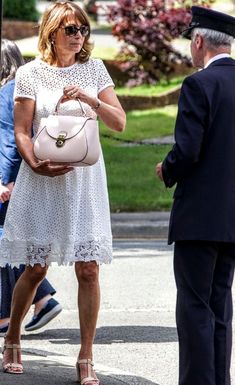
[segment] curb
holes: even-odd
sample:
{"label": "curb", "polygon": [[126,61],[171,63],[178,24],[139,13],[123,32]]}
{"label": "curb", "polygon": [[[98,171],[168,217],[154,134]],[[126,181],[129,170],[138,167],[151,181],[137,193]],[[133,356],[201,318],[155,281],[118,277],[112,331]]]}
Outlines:
{"label": "curb", "polygon": [[114,238],[133,239],[139,238],[158,239],[168,238],[168,228],[169,224],[170,212],[146,212],[142,213],[111,213],[111,220],[113,236]]}

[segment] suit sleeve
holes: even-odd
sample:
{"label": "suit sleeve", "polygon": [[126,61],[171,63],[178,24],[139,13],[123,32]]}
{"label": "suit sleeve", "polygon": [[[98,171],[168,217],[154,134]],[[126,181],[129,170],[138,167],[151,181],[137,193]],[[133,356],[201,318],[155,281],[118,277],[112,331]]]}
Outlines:
{"label": "suit sleeve", "polygon": [[192,168],[199,159],[205,131],[208,109],[205,94],[198,81],[192,77],[187,77],[183,83],[179,100],[178,111],[175,128],[175,144],[172,149],[168,154],[163,162],[162,168],[163,178],[166,187],[171,187],[189,174]]}

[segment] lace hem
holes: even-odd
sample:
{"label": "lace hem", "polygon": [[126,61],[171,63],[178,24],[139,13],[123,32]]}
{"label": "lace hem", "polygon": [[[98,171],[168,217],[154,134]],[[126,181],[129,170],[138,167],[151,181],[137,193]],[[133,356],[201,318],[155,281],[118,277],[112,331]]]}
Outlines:
{"label": "lace hem", "polygon": [[20,239],[10,240],[4,237],[2,238],[0,246],[0,267],[4,267],[7,263],[13,267],[19,267],[20,264],[34,266],[34,264],[39,264],[42,266],[49,265],[53,262],[57,262],[60,265],[70,265],[76,262],[83,262],[96,261],[97,264],[107,264],[112,262],[112,240],[106,237],[95,237],[91,236],[82,241],[74,240],[65,241],[53,240],[41,241],[34,238],[27,240],[18,240]]}

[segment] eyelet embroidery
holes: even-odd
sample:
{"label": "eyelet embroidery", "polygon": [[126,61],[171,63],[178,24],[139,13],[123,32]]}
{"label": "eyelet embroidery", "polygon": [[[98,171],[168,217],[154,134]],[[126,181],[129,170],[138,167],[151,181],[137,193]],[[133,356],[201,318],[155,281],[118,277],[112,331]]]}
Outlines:
{"label": "eyelet embroidery", "polygon": [[[4,234],[0,246],[0,266],[5,266],[7,262],[14,266],[24,264],[33,265],[38,262],[43,266],[55,262],[65,265],[80,261],[89,261],[94,260],[99,264],[112,262],[112,242],[109,207],[105,169],[102,152],[99,161],[91,167],[76,167],[73,171],[59,177],[51,178],[35,174],[23,160],[22,162],[9,205],[4,227]],[[65,85],[77,84],[96,98],[100,91],[109,86],[113,86],[113,82],[101,60],[91,59],[86,63],[62,69],[49,66],[38,59],[35,60],[19,68],[16,75],[15,96],[19,96],[36,99],[36,108],[32,131],[37,132],[41,118],[46,117],[53,112],[56,104],[63,91]],[[72,101],[63,104],[60,114],[81,115],[77,102]],[[97,117],[88,105],[84,104],[88,116]]]}

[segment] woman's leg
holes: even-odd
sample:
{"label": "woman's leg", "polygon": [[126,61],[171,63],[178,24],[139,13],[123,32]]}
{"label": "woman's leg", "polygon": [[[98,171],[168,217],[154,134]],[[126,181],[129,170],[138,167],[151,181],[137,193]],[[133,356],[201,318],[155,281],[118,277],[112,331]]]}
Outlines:
{"label": "woman's leg", "polygon": [[80,324],[81,344],[81,348],[79,354],[79,359],[92,359],[92,348],[95,335],[99,308],[100,306],[100,298],[99,275],[99,267],[95,261],[90,262],[79,262],[75,263],[75,270],[79,285],[78,298],[78,304]]}
{"label": "woman's leg", "polygon": [[5,318],[1,318],[0,321],[0,329],[4,327],[7,327],[8,324],[10,319],[9,317]]}
{"label": "woman's leg", "polygon": [[[42,280],[45,276],[47,271],[47,266],[43,267],[38,264],[31,267],[27,267],[18,280],[15,286],[13,293],[12,301],[10,322],[7,334],[5,340],[6,344],[20,344],[20,336],[21,324],[31,305],[36,292],[37,288]],[[4,354],[3,363],[5,364],[13,361],[12,353],[11,349],[6,349]],[[18,354],[18,362],[21,363],[20,351]]]}

